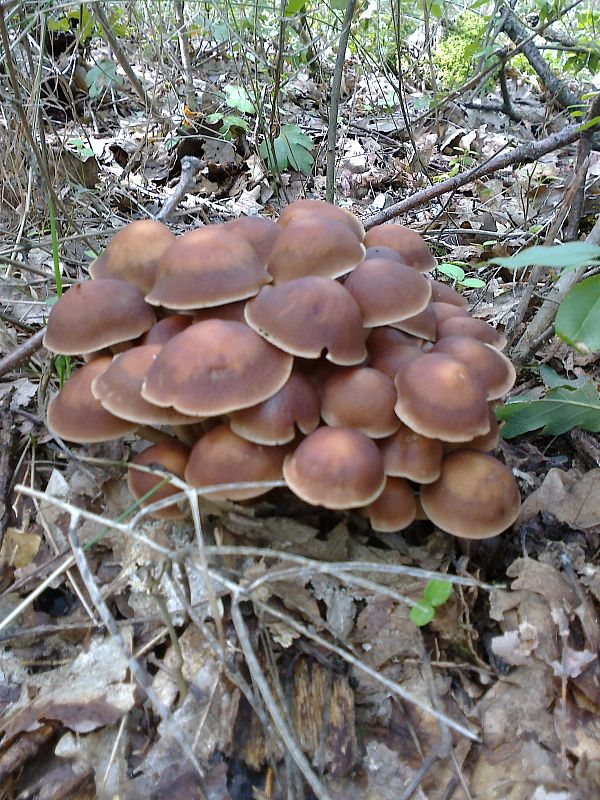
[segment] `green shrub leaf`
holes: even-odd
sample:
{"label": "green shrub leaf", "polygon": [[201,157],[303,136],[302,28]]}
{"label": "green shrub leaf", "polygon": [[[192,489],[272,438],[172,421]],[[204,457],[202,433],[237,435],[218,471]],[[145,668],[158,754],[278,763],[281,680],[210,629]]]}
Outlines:
{"label": "green shrub leaf", "polygon": [[417,626],[421,627],[431,622],[435,615],[434,608],[423,601],[420,601],[418,606],[413,606],[410,611],[409,616],[412,622]]}
{"label": "green shrub leaf", "polygon": [[496,409],[497,418],[505,423],[501,431],[503,438],[511,438],[526,432],[541,429],[542,435],[558,435],[577,427],[594,432],[600,431],[600,399],[597,385],[590,380],[580,388],[572,389],[562,385],[549,390],[544,397],[534,400],[529,399],[510,402]]}
{"label": "green shrub leaf", "polygon": [[592,263],[600,258],[600,247],[584,242],[570,242],[553,247],[535,246],[524,250],[510,257],[494,258],[488,263],[497,264],[512,269],[522,268],[532,266],[539,266],[556,269],[572,269]]}
{"label": "green shrub leaf", "polygon": [[266,159],[271,169],[277,167],[280,171],[289,168],[307,174],[310,170],[314,161],[311,151],[313,144],[312,139],[303,133],[297,125],[283,125],[278,136],[274,139],[273,144],[276,164],[271,164],[272,160],[267,143],[263,140],[260,149],[261,156]]}
{"label": "green shrub leaf", "polygon": [[600,349],[600,275],[595,275],[582,281],[571,289],[559,306],[555,322],[555,331],[558,336],[577,350],[589,353]]}
{"label": "green shrub leaf", "polygon": [[427,583],[423,593],[423,598],[427,603],[435,608],[442,605],[447,602],[452,593],[453,587],[451,582],[433,579]]}

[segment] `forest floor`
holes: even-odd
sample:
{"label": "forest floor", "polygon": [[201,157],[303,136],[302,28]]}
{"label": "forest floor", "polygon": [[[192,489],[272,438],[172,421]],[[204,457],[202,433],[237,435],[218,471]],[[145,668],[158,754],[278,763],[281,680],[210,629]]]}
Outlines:
{"label": "forest floor", "polygon": [[[0,730],[0,798],[103,798],[336,798],[347,800],[588,800],[600,794],[600,449],[596,438],[577,429],[554,437],[531,434],[501,441],[497,454],[514,472],[525,501],[512,531],[467,547],[423,521],[399,534],[375,534],[359,516],[306,508],[279,489],[253,505],[202,506],[202,520],[171,523],[136,517],[123,475],[133,447],[131,438],[100,445],[64,447],[44,427],[46,402],[58,385],[53,359],[39,349],[0,377],[0,513],[3,541],[0,557]],[[316,178],[284,170],[279,191],[245,136],[228,143],[200,123],[179,124],[168,108],[156,122],[107,97],[85,122],[58,118],[46,144],[57,196],[75,224],[59,243],[64,287],[86,277],[88,264],[127,220],[158,213],[177,188],[183,156],[196,155],[203,163],[193,193],[186,194],[168,219],[174,232],[255,212],[276,220],[280,207],[299,196],[324,198],[323,152],[317,153]],[[504,329],[512,327],[528,276],[489,264],[491,258],[513,254],[565,213],[577,155],[575,143],[522,166],[514,164],[404,213],[398,220],[423,234],[441,264],[461,264],[466,278],[480,278],[481,289],[457,281],[474,315]],[[386,207],[514,145],[560,130],[565,122],[557,115],[536,125],[510,123],[498,113],[451,104],[438,124],[416,118],[408,140],[400,114],[371,112],[386,89],[357,82],[343,101],[344,135],[338,142],[338,202],[366,222]],[[56,292],[50,232],[31,234],[28,228],[2,246],[0,352],[11,354],[43,325]],[[598,377],[597,354],[583,356],[552,336],[521,370],[515,394],[541,385],[536,363],[572,379]],[[287,83],[284,116],[323,144],[327,128],[323,87],[303,76]],[[423,629],[409,620],[407,600],[419,599],[431,572],[453,576],[453,594]],[[590,155],[584,227],[599,214],[600,153]],[[223,65],[217,58],[204,64],[206,82],[219,81]],[[35,184],[27,199],[42,219],[47,205]],[[2,226],[16,234],[20,218],[3,204]],[[514,85],[518,99],[543,108],[530,88]],[[538,300],[536,294],[512,338],[522,334]],[[545,273],[535,291],[543,294],[550,280]]]}

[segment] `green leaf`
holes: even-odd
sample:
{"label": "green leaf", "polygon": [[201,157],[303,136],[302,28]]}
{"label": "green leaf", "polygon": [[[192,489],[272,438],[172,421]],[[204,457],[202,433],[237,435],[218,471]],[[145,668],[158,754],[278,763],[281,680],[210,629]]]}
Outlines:
{"label": "green leaf", "polygon": [[456,280],[462,282],[465,277],[465,273],[463,269],[456,264],[452,263],[442,263],[437,266],[437,270],[451,279]]}
{"label": "green leaf", "polygon": [[314,161],[311,151],[313,144],[312,139],[304,134],[297,125],[285,125],[281,127],[279,136],[274,139],[273,146],[276,164],[272,164],[272,156],[265,141],[260,146],[260,155],[266,159],[271,169],[277,167],[280,171],[289,167],[293,169],[307,174],[310,170]]}
{"label": "green leaf", "polygon": [[588,353],[600,350],[600,275],[595,275],[582,281],[571,289],[560,304],[555,321],[555,331],[558,336],[577,350]]}
{"label": "green leaf", "polygon": [[447,602],[452,593],[453,587],[451,582],[433,579],[426,584],[423,594],[423,598],[427,603],[435,608],[442,605]]}
{"label": "green leaf", "polygon": [[435,615],[435,612],[433,607],[421,601],[420,601],[418,606],[413,606],[409,613],[409,617],[414,624],[419,627],[426,625],[432,621]]}
{"label": "green leaf", "polygon": [[496,264],[512,269],[522,268],[532,266],[540,266],[557,269],[572,269],[589,264],[600,258],[600,247],[583,242],[570,242],[552,247],[536,246],[524,250],[519,253],[507,258],[502,257],[491,259],[489,263]]}
{"label": "green leaf", "polygon": [[241,113],[246,113],[250,114],[255,112],[255,108],[245,88],[235,85],[227,85],[224,89],[227,103],[229,107],[237,109]]}
{"label": "green leaf", "polygon": [[300,10],[305,4],[306,0],[288,0],[286,5],[285,14],[288,16],[295,14],[300,11]]}
{"label": "green leaf", "polygon": [[[583,376],[573,379],[566,378],[560,375],[550,367],[544,364],[542,364],[539,369],[540,375],[546,387],[551,389],[560,386],[565,386],[573,388],[578,388],[587,384],[589,379]],[[518,399],[524,399],[521,394]]]}
{"label": "green leaf", "polygon": [[588,129],[597,125],[600,121],[600,116],[597,116],[587,121],[581,125],[581,129],[582,131]]}
{"label": "green leaf", "polygon": [[461,285],[468,288],[480,288],[485,287],[486,283],[482,280],[478,278],[465,278],[464,280],[460,281]]}
{"label": "green leaf", "polygon": [[535,400],[517,400],[496,408],[496,417],[505,423],[501,430],[501,435],[505,438],[511,438],[526,432],[541,429],[541,435],[559,435],[577,427],[594,432],[600,431],[600,399],[596,384],[590,381],[579,388],[573,389],[562,386],[550,389],[545,397]]}
{"label": "green leaf", "polygon": [[330,0],[330,5],[333,9],[341,11],[345,11],[346,7],[348,3],[348,0]]}

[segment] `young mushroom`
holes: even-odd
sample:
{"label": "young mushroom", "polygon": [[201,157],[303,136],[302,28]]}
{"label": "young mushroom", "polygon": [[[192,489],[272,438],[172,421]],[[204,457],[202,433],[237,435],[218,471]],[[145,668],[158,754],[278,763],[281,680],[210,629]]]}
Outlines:
{"label": "young mushroom", "polygon": [[249,326],[281,350],[296,356],[317,359],[326,350],[326,358],[334,363],[342,365],[353,365],[361,363],[366,357],[365,336],[359,308],[351,294],[339,283],[328,278],[313,276],[290,281],[273,287],[264,287],[255,298],[246,304],[245,317]]}
{"label": "young mushroom", "polygon": [[445,456],[438,480],[421,488],[420,500],[427,517],[443,530],[457,536],[473,539],[482,539],[497,535],[512,525],[518,516],[521,505],[518,487],[511,471],[492,456],[472,450],[459,450]]}
{"label": "young mushroom", "polygon": [[154,286],[159,258],[175,239],[174,234],[161,222],[154,220],[138,220],[130,223],[114,234],[107,248],[90,264],[89,271],[93,279],[114,278],[128,282],[145,294]]}
{"label": "young mushroom", "polygon": [[223,226],[206,226],[180,235],[162,255],[159,261],[155,284],[145,299],[152,305],[182,311],[186,311],[216,306],[254,296],[264,284],[270,282],[271,278],[251,245],[241,238],[232,230],[226,231]]}
{"label": "young mushroom", "polygon": [[[135,456],[129,464],[127,479],[129,489],[134,498],[138,500],[151,492],[147,498],[142,501],[142,505],[148,505],[164,499],[180,492],[178,488],[166,481],[162,476],[153,474],[137,469],[136,466],[153,467],[161,471],[173,474],[183,480],[185,469],[190,453],[189,449],[177,440],[170,439],[150,446]],[[157,511],[151,512],[151,516],[161,519],[176,519],[183,518],[186,514],[174,503]]]}
{"label": "young mushroom", "polygon": [[185,415],[204,417],[214,416],[249,407],[267,399],[280,390],[290,376],[294,360],[291,356],[274,347],[245,325],[231,321],[214,319],[193,324],[165,344],[147,371],[141,394],[143,398],[155,405],[164,407],[171,406]]}
{"label": "young mushroom", "polygon": [[89,443],[106,441],[119,438],[135,430],[138,424],[118,417],[107,411],[93,395],[91,388],[92,382],[107,369],[112,361],[112,356],[102,356],[73,371],[71,375],[49,405],[47,411],[47,426],[52,433],[68,441],[79,443]]}
{"label": "young mushroom", "polygon": [[66,355],[95,352],[114,345],[135,339],[150,329],[157,322],[154,310],[146,303],[140,290],[127,282],[115,279],[100,279],[77,284],[59,298],[51,310],[44,339],[44,346],[53,352]]}
{"label": "young mushroom", "polygon": [[331,509],[350,509],[370,504],[382,493],[385,483],[382,458],[375,443],[363,433],[351,428],[321,427],[305,438],[291,455],[286,457],[283,467],[284,478],[290,489],[303,500],[313,505],[319,505]]}

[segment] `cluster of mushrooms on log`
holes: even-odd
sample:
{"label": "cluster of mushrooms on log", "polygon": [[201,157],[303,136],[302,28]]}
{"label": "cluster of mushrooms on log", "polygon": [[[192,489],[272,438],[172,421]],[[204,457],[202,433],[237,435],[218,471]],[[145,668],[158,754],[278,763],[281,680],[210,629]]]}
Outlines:
{"label": "cluster of mushrooms on log", "polygon": [[[261,217],[242,218],[176,235],[155,220],[134,221],[120,230],[90,268],[91,278],[69,289],[51,309],[44,344],[53,353],[84,358],[48,406],[47,425],[55,435],[77,444],[105,441],[134,433],[155,443],[134,457],[127,480],[135,498],[143,497],[160,479],[134,465],[156,466],[183,479],[192,487],[284,480],[289,490],[306,503],[336,510],[358,509],[376,531],[398,531],[425,517],[443,530],[460,537],[485,538],[500,533],[515,521],[521,501],[512,471],[491,455],[500,435],[494,409],[515,382],[515,370],[503,353],[504,337],[488,324],[469,315],[464,297],[447,285],[424,275],[437,265],[423,238],[399,224],[378,225],[367,232],[352,213],[320,201],[300,200],[286,206],[277,222]],[[211,492],[211,500],[247,500],[270,490],[256,487]],[[172,518],[183,514],[175,503],[156,513]],[[179,491],[167,483],[149,501]]]}

